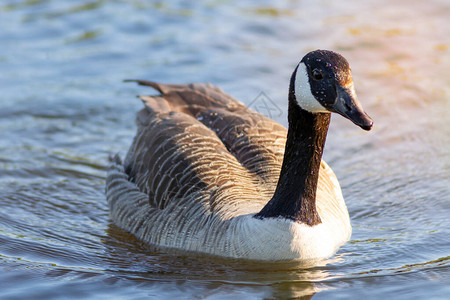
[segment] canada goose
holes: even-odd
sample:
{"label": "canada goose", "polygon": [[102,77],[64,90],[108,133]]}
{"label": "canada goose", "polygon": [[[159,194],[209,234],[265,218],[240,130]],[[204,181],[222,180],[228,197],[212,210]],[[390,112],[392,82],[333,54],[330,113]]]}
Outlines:
{"label": "canada goose", "polygon": [[113,222],[146,242],[154,245],[227,257],[263,260],[319,259],[331,256],[351,236],[351,227],[348,213],[337,178],[329,167],[321,158],[330,120],[330,112],[336,112],[366,130],[370,130],[373,122],[363,110],[356,96],[349,65],[344,57],[332,51],[316,50],[305,55],[293,72],[290,82],[288,112],[288,130],[276,122],[250,109],[218,88],[209,84],[169,85],[140,80],[131,80],[156,89],[160,94],[156,96],[140,96],[146,107],[137,113],[137,133],[123,163],[117,155],[113,160],[106,179],[106,192]]}

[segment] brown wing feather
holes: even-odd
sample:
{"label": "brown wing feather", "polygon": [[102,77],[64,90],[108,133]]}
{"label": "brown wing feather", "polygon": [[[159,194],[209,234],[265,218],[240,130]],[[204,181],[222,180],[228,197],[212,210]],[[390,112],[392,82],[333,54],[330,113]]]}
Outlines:
{"label": "brown wing feather", "polygon": [[[141,96],[150,111],[161,111],[161,107],[165,106],[163,111],[177,111],[185,113],[197,119],[216,134],[229,151],[235,156],[238,161],[250,171],[259,176],[270,185],[276,185],[279,176],[285,145],[287,130],[278,123],[246,107],[240,102],[225,93],[221,89],[210,84],[165,85],[147,81],[136,81],[140,84],[150,86],[162,93],[159,97]],[[167,104],[161,105],[162,97]]]}
{"label": "brown wing feather", "polygon": [[[247,108],[241,103],[210,84],[165,85],[147,81],[136,81],[142,85],[146,85],[157,89],[161,94],[156,96],[140,96],[147,107],[139,112],[137,117],[138,131],[125,161],[125,167],[130,179],[138,185],[139,189],[149,195],[150,205],[162,209],[171,201],[180,201],[189,193],[198,193],[205,205],[211,209],[223,211],[224,205],[228,207],[234,203],[229,197],[254,199],[255,205],[261,206],[269,200],[276,186],[281,166],[286,138],[286,129],[277,123],[254,111]],[[232,213],[237,208],[231,208]],[[229,184],[233,182],[240,184]]]}
{"label": "brown wing feather", "polygon": [[[126,157],[125,166],[130,181],[135,182],[141,191],[149,195],[149,203],[154,207],[163,209],[176,200],[181,206],[184,199],[192,198],[192,194],[197,194],[195,198],[202,202],[205,209],[223,216],[234,216],[240,208],[247,210],[249,209],[235,204],[246,199],[251,200],[257,198],[263,201],[255,201],[255,205],[260,206],[267,202],[272,192],[259,185],[259,181],[246,169],[227,150],[220,139],[210,130],[191,116],[180,112],[158,113],[153,113],[144,109],[139,113],[138,124],[138,132]],[[245,194],[242,189],[237,187],[245,187]]]}

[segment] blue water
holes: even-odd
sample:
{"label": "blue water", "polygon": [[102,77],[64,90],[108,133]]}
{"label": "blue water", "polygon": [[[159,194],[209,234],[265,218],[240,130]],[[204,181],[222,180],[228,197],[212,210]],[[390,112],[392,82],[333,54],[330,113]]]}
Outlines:
{"label": "blue water", "polygon": [[[449,29],[450,6],[447,0],[413,1],[289,1],[165,1],[124,1],[2,0],[0,7],[0,299],[88,299],[195,298],[218,299],[238,298],[257,299],[311,297],[319,299],[385,298],[394,299],[446,299],[450,293],[450,36]],[[104,193],[105,172],[111,152],[125,154],[135,132],[134,114],[142,105],[135,95],[151,91],[122,81],[129,78],[140,78],[174,83],[209,82],[219,85],[227,92],[285,125],[288,82],[294,67],[305,53],[318,48],[337,50],[350,61],[359,98],[376,123],[373,132],[364,132],[343,118],[334,115],[326,146],[325,158],[339,178],[352,220],[353,232],[351,240],[333,257],[316,267],[306,267],[298,263],[258,263],[161,252],[151,248],[111,223]],[[260,94],[269,99],[273,110],[265,110],[257,105]]]}

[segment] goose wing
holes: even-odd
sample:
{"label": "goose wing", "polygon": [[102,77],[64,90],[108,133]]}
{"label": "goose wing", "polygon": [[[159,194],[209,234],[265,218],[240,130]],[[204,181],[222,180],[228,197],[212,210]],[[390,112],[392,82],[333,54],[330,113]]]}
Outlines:
{"label": "goose wing", "polygon": [[218,87],[208,84],[201,83],[185,85],[165,85],[147,81],[138,80],[137,82],[142,85],[150,86],[159,91],[162,95],[150,97],[140,96],[149,111],[154,112],[161,112],[162,108],[166,111],[175,111],[184,113],[196,119],[215,134],[231,154],[247,169],[272,185],[277,183],[284,153],[287,131],[283,126],[269,118],[247,107],[239,101],[224,92]]}
{"label": "goose wing", "polygon": [[159,91],[161,95],[151,96],[140,96],[146,107],[137,114],[138,131],[125,160],[125,169],[130,181],[135,182],[140,191],[148,195],[150,205],[161,210],[172,204],[190,206],[185,200],[196,194],[196,198],[207,211],[218,214],[225,218],[244,213],[257,212],[270,199],[276,186],[281,167],[287,131],[284,127],[264,116],[247,108],[241,103],[223,92],[218,88],[208,84],[166,85],[145,81],[136,81],[142,85],[147,85]]}

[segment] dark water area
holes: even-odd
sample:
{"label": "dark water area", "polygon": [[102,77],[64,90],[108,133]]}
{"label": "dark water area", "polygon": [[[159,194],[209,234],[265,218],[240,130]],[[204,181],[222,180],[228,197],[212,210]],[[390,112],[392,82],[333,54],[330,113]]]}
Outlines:
{"label": "dark water area", "polygon": [[[272,299],[277,298],[350,299],[358,297],[400,299],[447,299],[450,291],[450,2],[444,0],[416,1],[240,1],[110,1],[2,0],[0,7],[0,299],[141,299],[145,298],[202,299]],[[126,153],[135,132],[134,115],[143,106],[135,95],[152,91],[121,81],[128,78],[139,78],[173,83],[208,82],[218,85],[236,98],[285,125],[289,77],[303,54],[318,48],[338,51],[349,60],[360,101],[376,123],[372,132],[364,132],[340,116],[333,116],[324,157],[338,176],[354,227],[351,240],[322,265],[311,267],[298,262],[260,263],[160,251],[142,243],[111,223],[104,193],[104,185],[109,154]],[[273,107],[257,106],[261,92]]]}

